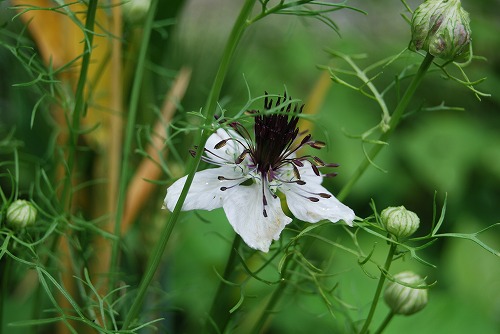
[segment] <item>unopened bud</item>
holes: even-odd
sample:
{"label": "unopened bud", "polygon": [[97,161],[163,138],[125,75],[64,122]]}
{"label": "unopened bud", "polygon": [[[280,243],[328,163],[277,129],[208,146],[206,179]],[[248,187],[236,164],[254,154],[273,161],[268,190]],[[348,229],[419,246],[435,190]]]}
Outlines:
{"label": "unopened bud", "polygon": [[6,220],[8,226],[15,229],[21,229],[29,225],[34,224],[36,219],[37,213],[37,209],[33,205],[33,204],[25,200],[16,200],[8,206]]}
{"label": "unopened bud", "polygon": [[393,235],[398,239],[404,239],[410,236],[418,229],[420,221],[418,216],[414,212],[407,210],[403,205],[398,207],[389,207],[385,209],[381,213],[381,222],[386,231]]}
{"label": "unopened bud", "polygon": [[123,14],[126,20],[133,24],[138,24],[144,21],[150,7],[151,1],[149,0],[130,0],[123,4]]}
{"label": "unopened bud", "polygon": [[402,285],[396,281],[399,281],[414,286],[424,285],[425,281],[418,275],[410,271],[402,272],[394,276],[395,282],[389,282],[384,293],[384,299],[386,303],[395,314],[407,315],[411,315],[423,309],[426,305],[428,300],[427,289],[423,288],[413,288]]}
{"label": "unopened bud", "polygon": [[468,47],[471,39],[471,35],[469,15],[461,6],[460,0],[427,0],[414,11],[411,24],[412,38],[409,47],[412,50],[423,50],[436,57],[448,60],[452,60],[465,51]]}

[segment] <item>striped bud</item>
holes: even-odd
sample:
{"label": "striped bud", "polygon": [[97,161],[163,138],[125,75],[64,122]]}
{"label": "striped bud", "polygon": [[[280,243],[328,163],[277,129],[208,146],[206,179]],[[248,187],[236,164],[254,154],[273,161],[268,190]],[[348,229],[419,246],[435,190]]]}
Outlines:
{"label": "striped bud", "polygon": [[389,282],[384,292],[384,300],[388,306],[389,306],[393,313],[403,315],[411,315],[423,309],[426,305],[428,300],[427,291],[425,288],[419,289],[406,286],[400,284],[397,281],[405,283],[414,286],[424,285],[425,283],[423,279],[418,275],[409,271],[402,272],[394,276],[395,282]]}
{"label": "striped bud", "polygon": [[33,225],[35,222],[37,214],[37,209],[29,202],[25,200],[17,200],[10,204],[7,210],[7,214],[6,221],[8,226],[15,229],[21,229],[29,225]]}
{"label": "striped bud", "polygon": [[427,0],[418,7],[413,13],[411,25],[412,38],[408,49],[415,51],[423,50],[436,57],[448,60],[454,59],[468,49],[471,39],[471,35],[469,15],[461,6],[460,0]]}
{"label": "striped bud", "polygon": [[397,207],[389,207],[385,209],[381,212],[381,222],[386,231],[393,235],[398,239],[404,239],[410,236],[418,229],[420,221],[418,216],[414,212],[406,210],[405,206],[401,206]]}

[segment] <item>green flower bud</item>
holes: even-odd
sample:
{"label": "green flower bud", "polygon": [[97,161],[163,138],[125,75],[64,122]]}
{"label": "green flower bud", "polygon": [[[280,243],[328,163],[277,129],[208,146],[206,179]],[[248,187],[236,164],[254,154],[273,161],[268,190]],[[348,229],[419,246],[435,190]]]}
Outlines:
{"label": "green flower bud", "polygon": [[133,24],[138,24],[143,23],[145,19],[150,7],[151,1],[149,0],[130,0],[124,3],[123,8],[123,12],[124,18],[128,21]]}
{"label": "green flower bud", "polygon": [[420,221],[418,216],[414,212],[406,210],[405,206],[401,206],[397,207],[389,207],[385,209],[381,213],[381,222],[386,231],[393,235],[398,239],[404,239],[410,236],[418,229]]}
{"label": "green flower bud", "polygon": [[471,38],[471,32],[469,24],[469,15],[461,6],[460,0],[427,0],[414,11],[411,24],[412,38],[408,49],[415,51],[421,49],[436,57],[448,60],[454,59],[468,48]]}
{"label": "green flower bud", "polygon": [[391,309],[394,314],[411,315],[423,309],[426,305],[428,300],[427,293],[427,289],[420,289],[412,288],[399,284],[396,280],[413,286],[417,286],[425,284],[425,281],[418,275],[409,271],[402,272],[394,276],[396,282],[389,282],[384,292],[384,299],[386,303]]}
{"label": "green flower bud", "polygon": [[17,200],[10,204],[7,210],[6,222],[9,227],[16,229],[21,229],[29,225],[34,224],[36,219],[37,213],[37,209],[33,205],[33,204],[25,200]]}

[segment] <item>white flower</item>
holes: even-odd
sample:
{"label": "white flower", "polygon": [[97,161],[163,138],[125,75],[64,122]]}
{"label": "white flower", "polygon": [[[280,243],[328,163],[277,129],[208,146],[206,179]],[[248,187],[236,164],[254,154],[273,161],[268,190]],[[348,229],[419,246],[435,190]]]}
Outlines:
{"label": "white flower", "polygon": [[[298,119],[296,115],[302,111],[295,106],[293,114],[289,115],[291,108],[289,103],[286,108],[282,107],[278,114],[262,113],[255,111],[249,111],[255,115],[254,140],[240,123],[234,122],[229,130],[220,129],[209,137],[204,149],[205,153],[203,160],[220,167],[201,171],[196,173],[181,210],[211,210],[222,207],[230,223],[234,229],[250,247],[267,253],[273,239],[277,240],[285,226],[293,220],[284,214],[278,192],[284,193],[289,210],[299,219],[313,224],[324,219],[334,222],[342,220],[351,226],[355,216],[353,211],[339,201],[321,185],[324,176],[334,176],[335,174],[321,175],[317,167],[336,167],[336,164],[326,164],[317,157],[308,155],[297,157],[296,151],[305,145],[318,149],[324,147],[324,143],[312,140],[309,134],[299,140]],[[176,205],[187,178],[183,177],[169,187],[164,202],[166,207],[172,211]],[[270,110],[273,102],[265,97],[265,109]],[[280,106],[282,98],[278,98],[276,107]]]}

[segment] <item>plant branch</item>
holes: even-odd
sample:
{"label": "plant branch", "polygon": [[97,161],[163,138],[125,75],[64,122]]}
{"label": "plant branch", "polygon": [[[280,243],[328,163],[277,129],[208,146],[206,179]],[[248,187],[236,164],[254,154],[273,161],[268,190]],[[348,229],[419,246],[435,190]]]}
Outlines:
{"label": "plant branch", "polygon": [[386,317],[383,322],[379,327],[375,333],[376,334],[381,334],[387,326],[394,316],[395,314],[394,312],[390,311]]}
{"label": "plant branch", "polygon": [[234,272],[237,265],[239,263],[238,250],[241,243],[241,238],[239,235],[235,235],[230,251],[230,254],[224,271],[223,280],[220,281],[217,291],[213,300],[209,315],[209,320],[206,325],[206,332],[224,333],[231,317],[230,308],[231,308],[230,301],[230,293],[228,284],[225,282],[231,281],[231,276]]}
{"label": "plant branch", "polygon": [[[387,142],[390,137],[398,125],[411,99],[433,61],[434,57],[428,53],[425,57],[418,70],[390,118],[389,127],[380,137],[376,142]],[[344,200],[352,188],[364,173],[370,164],[370,161],[373,161],[385,145],[376,144],[368,154],[368,156],[361,163],[349,180],[346,185],[342,188],[337,197],[340,201]]]}
{"label": "plant branch", "polygon": [[120,235],[125,203],[130,171],[130,154],[132,150],[132,141],[134,137],[139,98],[146,59],[146,54],[149,44],[150,36],[152,29],[154,17],[158,1],[152,0],[150,8],[144,26],[143,31],[142,42],[139,50],[136,69],[132,87],[124,139],[124,143],[122,147],[123,154],[120,175],[114,230],[114,235],[118,237],[113,243],[110,264],[110,273],[112,274],[109,280],[109,291],[113,291],[115,279],[118,268],[118,257],[120,245]]}
{"label": "plant branch", "polygon": [[87,79],[88,71],[90,64],[93,42],[95,17],[97,10],[97,0],[90,0],[88,4],[87,16],[84,32],[84,48],[80,73],[75,94],[75,103],[72,115],[68,119],[68,123],[71,122],[71,126],[68,126],[69,132],[69,141],[70,150],[66,167],[67,178],[66,178],[63,189],[61,198],[65,208],[71,208],[72,194],[71,190],[72,182],[72,173],[75,163],[77,147],[77,143],[80,132],[80,122],[85,110],[85,86]]}
{"label": "plant branch", "polygon": [[368,316],[360,333],[361,334],[367,333],[368,328],[373,318],[384,284],[386,277],[386,273],[389,271],[397,246],[398,245],[392,242],[385,262],[383,272],[381,269],[381,273],[377,287],[370,309]]}

